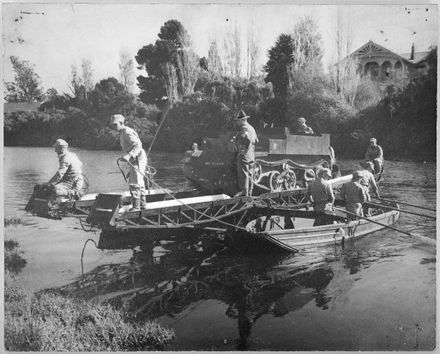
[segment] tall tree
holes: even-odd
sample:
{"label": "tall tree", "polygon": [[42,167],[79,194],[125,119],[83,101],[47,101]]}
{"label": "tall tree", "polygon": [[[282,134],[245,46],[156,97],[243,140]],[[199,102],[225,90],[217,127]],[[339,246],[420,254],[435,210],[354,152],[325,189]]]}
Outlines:
{"label": "tall tree", "polygon": [[254,78],[257,74],[257,65],[260,53],[260,49],[258,40],[259,36],[258,29],[253,20],[248,27],[246,42],[246,78],[250,79]]}
{"label": "tall tree", "polygon": [[43,89],[41,86],[41,81],[39,75],[35,72],[34,67],[35,66],[28,61],[22,60],[15,56],[11,56],[10,59],[15,73],[14,82],[9,82],[5,83],[7,92],[6,100],[11,101],[38,101],[42,99],[43,95]]}
{"label": "tall tree", "polygon": [[[178,20],[169,20],[162,26],[158,35],[159,39],[153,44],[148,45],[139,50],[136,56],[136,60],[141,68],[145,69],[148,75],[149,80],[142,76],[138,77],[138,86],[145,93],[141,96],[149,101],[154,100],[159,104],[157,97],[161,95],[156,93],[151,97],[147,99],[148,93],[158,88],[162,92],[165,90],[168,94],[168,100],[178,100],[185,94],[192,93],[199,64],[199,60],[193,51],[189,34]],[[160,84],[165,85],[160,89]]]}
{"label": "tall tree", "polygon": [[221,59],[219,53],[217,44],[216,40],[213,40],[210,45],[208,53],[208,70],[214,78],[215,77],[220,77],[223,75],[223,71]]}
{"label": "tall tree", "polygon": [[135,75],[134,66],[134,62],[129,53],[126,49],[121,49],[119,53],[119,73],[121,82],[124,86],[127,91],[131,93],[133,89]]}
{"label": "tall tree", "polygon": [[89,92],[93,89],[94,85],[93,78],[93,71],[91,61],[83,58],[81,61],[81,73],[75,64],[71,64],[71,73],[69,83],[69,87],[71,91],[74,96],[81,99],[86,100]]}
{"label": "tall tree", "polygon": [[301,19],[295,26],[291,35],[292,41],[292,68],[295,70],[301,69],[311,65],[317,66],[321,65],[321,61],[323,54],[322,45],[322,38],[320,32],[319,32],[317,23],[310,17],[306,16]]}
{"label": "tall tree", "polygon": [[276,97],[286,98],[289,81],[288,74],[288,67],[293,61],[293,48],[292,37],[287,34],[281,34],[276,41],[274,46],[269,51],[269,59],[264,68],[267,74],[264,82],[271,82],[273,86],[273,90]]}
{"label": "tall tree", "polygon": [[231,76],[236,77],[241,77],[242,52],[241,41],[240,28],[237,23],[229,27],[224,38],[223,43],[225,73]]}

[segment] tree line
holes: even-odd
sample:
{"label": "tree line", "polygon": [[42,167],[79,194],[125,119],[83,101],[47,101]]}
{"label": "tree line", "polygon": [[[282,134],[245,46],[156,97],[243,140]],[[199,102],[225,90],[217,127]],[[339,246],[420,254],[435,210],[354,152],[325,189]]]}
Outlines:
{"label": "tree line", "polygon": [[[236,24],[231,24],[223,40],[212,39],[207,57],[200,57],[195,53],[190,35],[178,20],[168,20],[160,29],[157,40],[140,48],[134,58],[139,68],[144,74],[134,77],[134,61],[127,52],[120,52],[120,78],[107,78],[94,83],[91,61],[83,60],[79,69],[72,65],[69,87],[72,93],[60,95],[52,88],[44,94],[38,77],[30,63],[11,56],[11,61],[16,74],[14,82],[6,83],[6,101],[43,101],[38,112],[11,112],[5,114],[5,145],[47,146],[57,137],[65,137],[72,145],[96,149],[117,148],[117,140],[107,126],[108,117],[114,113],[125,114],[129,124],[139,131],[144,144],[149,144],[160,123],[160,128],[154,148],[165,151],[184,151],[195,141],[201,141],[204,137],[232,127],[231,122],[237,110],[242,109],[252,116],[252,124],[257,127],[268,124],[275,127],[291,126],[298,117],[304,116],[315,131],[330,133],[337,156],[361,157],[369,136],[376,136],[390,157],[435,158],[436,88],[436,62],[437,48],[433,48],[429,56],[430,70],[427,75],[412,77],[409,86],[402,87],[390,84],[384,92],[376,82],[361,77],[355,59],[349,57],[350,33],[338,17],[335,40],[338,61],[325,72],[322,62],[323,52],[322,37],[316,22],[311,17],[304,17],[295,24],[291,33],[281,33],[267,53],[267,62],[261,70],[257,67],[261,53],[256,26],[252,23],[242,37],[243,29]],[[135,80],[140,91],[137,96],[132,93]]]}

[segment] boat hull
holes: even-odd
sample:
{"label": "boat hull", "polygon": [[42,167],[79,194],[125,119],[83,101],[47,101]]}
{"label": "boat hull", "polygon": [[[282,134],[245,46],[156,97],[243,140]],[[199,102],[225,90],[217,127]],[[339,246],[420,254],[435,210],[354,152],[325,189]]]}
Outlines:
{"label": "boat hull", "polygon": [[348,240],[358,238],[385,228],[393,224],[398,220],[400,213],[394,210],[390,210],[381,214],[376,215],[369,218],[371,221],[363,219],[342,223],[294,229],[276,230],[257,232],[249,231],[247,236],[256,239],[263,240],[287,251],[295,251],[299,249],[303,249],[308,246],[332,244],[341,244]]}

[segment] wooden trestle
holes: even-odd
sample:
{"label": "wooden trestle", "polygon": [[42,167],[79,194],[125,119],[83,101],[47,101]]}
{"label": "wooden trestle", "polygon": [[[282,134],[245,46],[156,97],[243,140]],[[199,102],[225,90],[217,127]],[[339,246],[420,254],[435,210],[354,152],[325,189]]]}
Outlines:
{"label": "wooden trestle", "polygon": [[155,207],[153,203],[149,204],[150,209],[145,210],[120,212],[120,196],[112,194],[99,194],[90,210],[87,221],[90,225],[105,230],[154,229],[201,228],[238,229],[244,227],[248,222],[256,217],[263,215],[277,214],[280,208],[284,210],[297,210],[305,205],[303,201],[305,189],[297,189],[288,191],[268,193],[255,197],[238,197],[216,200],[187,204],[191,198],[174,199],[171,206]]}

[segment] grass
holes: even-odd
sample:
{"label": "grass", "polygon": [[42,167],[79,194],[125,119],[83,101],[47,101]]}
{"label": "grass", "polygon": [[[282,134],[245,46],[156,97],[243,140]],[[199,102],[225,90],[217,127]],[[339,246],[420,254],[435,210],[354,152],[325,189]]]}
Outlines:
{"label": "grass", "polygon": [[12,226],[16,226],[22,224],[22,222],[21,218],[17,217],[6,217],[8,218],[4,218],[4,227]]}
{"label": "grass", "polygon": [[[7,351],[123,351],[162,350],[174,337],[174,331],[161,327],[157,322],[151,321],[137,322],[135,318],[106,304],[98,304],[80,299],[63,296],[55,291],[44,291],[34,294],[28,294],[23,289],[13,286],[13,274],[8,270],[12,268],[9,263],[13,258],[5,256],[5,285],[4,346]],[[14,241],[5,241],[5,255],[11,252],[19,257],[18,244]]]}

